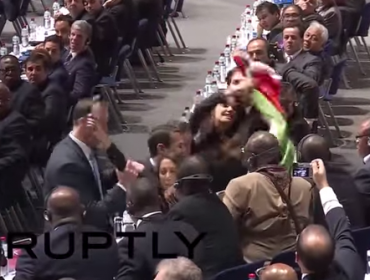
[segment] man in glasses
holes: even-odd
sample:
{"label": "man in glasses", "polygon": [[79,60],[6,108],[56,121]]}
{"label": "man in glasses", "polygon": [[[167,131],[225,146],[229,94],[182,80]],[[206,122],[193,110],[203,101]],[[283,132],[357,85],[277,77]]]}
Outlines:
{"label": "man in glasses", "polygon": [[[356,137],[357,149],[359,154],[362,159],[364,164],[357,172],[355,176],[355,183],[358,190],[361,195],[362,199],[363,206],[365,209],[365,213],[369,213],[367,212],[370,211],[370,119],[361,124],[359,133]],[[366,223],[370,227],[370,218],[368,214]]]}
{"label": "man in glasses", "polygon": [[0,191],[1,195],[0,200],[0,210],[8,209],[17,202],[19,203],[22,198],[23,189],[21,183],[27,171],[27,144],[30,138],[29,132],[26,120],[19,112],[12,110],[10,105],[11,97],[11,93],[8,88],[4,83],[0,83]]}
{"label": "man in glasses", "polygon": [[295,26],[301,24],[302,24],[302,16],[303,12],[301,8],[299,6],[292,4],[283,9],[282,14],[282,19],[283,27],[288,27]]}
{"label": "man in glasses", "polygon": [[44,103],[42,99],[40,91],[36,87],[25,81],[21,77],[21,68],[19,64],[18,59],[14,56],[10,55],[6,55],[0,58],[0,80],[9,88],[11,95],[10,105],[12,109],[17,111],[23,115],[26,118],[31,130],[37,132],[44,117]]}

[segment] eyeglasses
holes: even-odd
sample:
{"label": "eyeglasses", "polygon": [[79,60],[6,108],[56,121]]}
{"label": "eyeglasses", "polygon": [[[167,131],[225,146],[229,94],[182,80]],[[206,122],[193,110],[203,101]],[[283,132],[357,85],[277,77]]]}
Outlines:
{"label": "eyeglasses", "polygon": [[355,136],[356,143],[358,143],[359,142],[361,138],[366,137],[370,137],[370,135],[366,134],[364,135],[359,135]]}

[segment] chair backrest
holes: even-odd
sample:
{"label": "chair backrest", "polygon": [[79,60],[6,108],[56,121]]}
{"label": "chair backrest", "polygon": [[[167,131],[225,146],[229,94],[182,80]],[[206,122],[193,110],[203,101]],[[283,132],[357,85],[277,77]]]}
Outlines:
{"label": "chair backrest", "polygon": [[114,52],[113,53],[110,60],[110,73],[112,77],[114,77],[114,73],[117,65],[118,63],[120,49],[123,41],[123,38],[119,37],[117,40]]}
{"label": "chair backrest", "polygon": [[244,280],[248,278],[248,274],[257,272],[256,271],[256,270],[264,266],[265,262],[266,261],[261,261],[250,264],[243,265],[232,268],[226,270],[221,272],[214,277],[213,280]]}
{"label": "chair backrest", "polygon": [[368,36],[368,32],[370,27],[370,3],[367,3],[362,10],[361,22],[356,35],[359,36],[364,37]]}
{"label": "chair backrest", "polygon": [[339,62],[335,65],[334,66],[332,70],[331,80],[332,80],[330,88],[328,92],[329,95],[334,95],[337,93],[340,83],[341,79],[341,75],[346,65],[346,59],[343,59],[343,60]]}
{"label": "chair backrest", "polygon": [[367,251],[370,250],[370,226],[365,228],[354,230],[352,231],[352,235],[354,239],[355,245],[360,256],[365,265],[367,264]]}
{"label": "chair backrest", "polygon": [[148,23],[149,23],[148,19],[144,18],[139,21],[137,33],[136,42],[136,46],[140,48],[145,43],[148,31]]}

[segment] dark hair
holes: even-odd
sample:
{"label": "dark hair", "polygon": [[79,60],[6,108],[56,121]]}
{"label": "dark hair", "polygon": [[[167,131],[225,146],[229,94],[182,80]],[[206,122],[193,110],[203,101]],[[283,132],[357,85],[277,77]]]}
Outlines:
{"label": "dark hair", "polygon": [[166,156],[162,158],[161,158],[159,162],[158,163],[157,168],[158,166],[157,171],[157,177],[159,178],[160,170],[161,162],[162,164],[163,160],[167,160],[165,159],[172,161],[176,166],[177,167],[178,167],[180,163],[179,160],[176,159],[172,157]]}
{"label": "dark hair", "polygon": [[149,150],[150,156],[153,157],[157,156],[157,146],[162,143],[167,149],[171,144],[171,133],[176,132],[180,132],[178,128],[176,126],[168,124],[163,124],[165,125],[160,125],[152,129],[152,130],[149,137],[147,142]]}
{"label": "dark hair", "polygon": [[287,26],[289,27],[284,27],[284,30],[288,28],[293,28],[297,29],[299,34],[300,38],[303,38],[304,36],[305,31],[306,29],[304,25],[302,24],[297,24],[299,25]]}
{"label": "dark hair", "polygon": [[256,15],[261,12],[261,11],[266,10],[271,14],[279,14],[280,12],[279,7],[275,4],[267,1],[258,5],[256,9]]}
{"label": "dark hair", "polygon": [[56,35],[52,35],[47,37],[46,37],[44,41],[44,44],[48,42],[50,42],[54,43],[58,45],[61,51],[64,47],[64,45],[62,39],[62,38]]}
{"label": "dark hair", "polygon": [[303,10],[298,5],[294,4],[291,4],[283,8],[282,14],[284,15],[285,11],[289,8],[293,8],[292,7],[298,12],[300,17],[304,16],[303,15]]}
{"label": "dark hair", "polygon": [[190,127],[189,123],[185,122],[186,121],[176,120],[171,120],[167,122],[167,124],[173,126],[177,127],[181,134],[182,133],[190,132]]}
{"label": "dark hair", "polygon": [[[247,45],[247,50],[249,45],[250,44],[255,41],[260,41],[264,42],[267,53],[269,50],[269,44],[267,40],[265,38],[261,37],[257,37],[255,38],[254,38],[250,40],[249,41]],[[270,3],[268,2],[263,2],[266,3]]]}
{"label": "dark hair", "polygon": [[6,59],[10,59],[18,62],[19,61],[17,57],[13,55],[9,54],[5,55],[0,57],[0,62],[1,62]]}
{"label": "dark hair", "polygon": [[48,71],[51,67],[52,64],[50,55],[49,54],[45,49],[36,49],[32,51],[30,56],[29,56],[25,62],[26,67],[28,63],[34,63],[41,62],[45,70]]}
{"label": "dark hair", "polygon": [[74,122],[80,119],[86,117],[89,113],[90,115],[93,106],[96,102],[89,98],[85,98],[78,101],[78,102],[74,108],[73,111],[73,120]]}
{"label": "dark hair", "polygon": [[67,22],[69,25],[71,27],[74,21],[72,17],[69,15],[60,15],[55,19],[55,23],[60,21]]}

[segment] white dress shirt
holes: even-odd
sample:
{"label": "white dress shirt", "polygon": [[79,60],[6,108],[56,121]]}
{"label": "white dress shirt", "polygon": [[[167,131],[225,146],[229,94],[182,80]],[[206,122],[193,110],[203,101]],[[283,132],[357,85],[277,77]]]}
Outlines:
{"label": "white dress shirt", "polygon": [[370,159],[370,153],[369,155],[365,156],[363,160],[364,164],[366,164]]}
{"label": "white dress shirt", "polygon": [[294,59],[300,54],[302,50],[299,50],[299,51],[291,55],[289,55],[286,53],[284,53],[285,58],[288,63],[292,61]]}
{"label": "white dress shirt", "polygon": [[[160,214],[163,212],[159,211],[153,211],[155,212],[151,212],[146,214],[142,216],[142,218],[146,218],[152,216],[156,214]],[[136,229],[142,221],[142,219],[138,219],[137,223],[136,224]]]}

